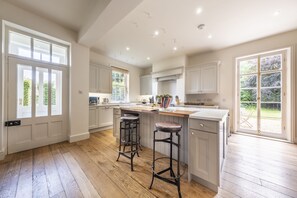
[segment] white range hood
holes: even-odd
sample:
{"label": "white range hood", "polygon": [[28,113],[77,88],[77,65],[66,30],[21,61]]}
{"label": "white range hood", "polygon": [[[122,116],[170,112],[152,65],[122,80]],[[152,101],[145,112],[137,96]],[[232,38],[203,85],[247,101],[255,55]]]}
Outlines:
{"label": "white range hood", "polygon": [[177,67],[177,68],[165,70],[158,72],[156,72],[152,73],[152,78],[157,79],[157,81],[164,81],[177,80],[180,76],[181,75],[183,74],[183,67]]}

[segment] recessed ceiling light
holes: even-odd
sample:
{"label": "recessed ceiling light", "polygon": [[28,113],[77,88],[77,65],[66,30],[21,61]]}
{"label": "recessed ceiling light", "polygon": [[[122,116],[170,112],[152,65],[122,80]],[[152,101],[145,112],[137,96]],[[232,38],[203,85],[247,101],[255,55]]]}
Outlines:
{"label": "recessed ceiling light", "polygon": [[147,60],[150,60],[150,57],[147,57]]}
{"label": "recessed ceiling light", "polygon": [[154,30],[154,35],[157,36],[159,35],[159,31],[157,29],[155,32]]}
{"label": "recessed ceiling light", "polygon": [[196,9],[196,14],[198,15],[202,13],[202,8],[200,7]]}
{"label": "recessed ceiling light", "polygon": [[178,48],[176,46],[172,48],[174,49],[172,50],[177,51]]}
{"label": "recessed ceiling light", "polygon": [[274,16],[276,16],[280,15],[280,11],[278,10],[274,12]]}
{"label": "recessed ceiling light", "polygon": [[211,33],[210,35],[209,33],[208,38],[211,39],[212,37]]}
{"label": "recessed ceiling light", "polygon": [[130,49],[130,47],[126,47],[126,50],[129,51]]}

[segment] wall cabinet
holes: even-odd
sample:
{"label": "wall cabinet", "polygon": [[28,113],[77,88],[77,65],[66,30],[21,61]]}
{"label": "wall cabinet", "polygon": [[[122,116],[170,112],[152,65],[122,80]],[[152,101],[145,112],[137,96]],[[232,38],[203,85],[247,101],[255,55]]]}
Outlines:
{"label": "wall cabinet", "polygon": [[140,95],[152,95],[152,77],[151,75],[147,75],[145,76],[141,76],[140,79]]}
{"label": "wall cabinet", "polygon": [[218,63],[214,63],[216,64],[209,64],[204,66],[196,67],[192,67],[186,70],[186,84],[185,88],[186,94],[197,94],[214,93],[218,93],[218,88],[219,88],[218,84],[219,80],[218,69]]}
{"label": "wall cabinet", "polygon": [[93,129],[103,127],[109,126],[113,125],[113,106],[96,106],[92,107],[89,107],[89,129]]}
{"label": "wall cabinet", "polygon": [[93,93],[112,93],[112,69],[109,67],[100,65],[90,64],[89,73],[89,91]]}

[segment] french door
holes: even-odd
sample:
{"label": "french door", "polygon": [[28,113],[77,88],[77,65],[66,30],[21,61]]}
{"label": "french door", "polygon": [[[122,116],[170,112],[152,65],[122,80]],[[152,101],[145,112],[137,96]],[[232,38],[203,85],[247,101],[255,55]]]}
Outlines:
{"label": "french door", "polygon": [[7,115],[8,121],[20,121],[20,125],[8,127],[7,131],[8,137],[8,153],[12,153],[34,148],[62,141],[66,140],[67,136],[68,107],[67,106],[68,96],[67,92],[68,88],[68,68],[61,66],[54,66],[50,64],[46,64],[38,62],[9,57],[8,61],[7,106]]}
{"label": "french door", "polygon": [[238,60],[237,64],[238,68],[238,88],[239,86],[238,95],[238,102],[239,100],[238,109],[238,131],[250,133],[277,138],[285,139],[286,137],[285,123],[286,83],[286,65],[285,58],[286,56],[285,51],[278,52],[250,57]]}

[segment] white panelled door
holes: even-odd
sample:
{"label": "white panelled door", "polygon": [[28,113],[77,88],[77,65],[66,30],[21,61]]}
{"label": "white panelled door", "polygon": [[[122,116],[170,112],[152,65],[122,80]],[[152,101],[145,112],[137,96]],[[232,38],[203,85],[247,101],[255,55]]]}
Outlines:
{"label": "white panelled door", "polygon": [[8,153],[12,153],[34,148],[62,141],[67,140],[68,102],[68,68],[64,66],[54,66],[50,64],[39,63],[32,61],[24,60],[16,58],[9,58],[8,63],[8,98],[7,107],[8,119],[9,121],[20,120],[21,124],[18,126],[12,126],[8,127]]}

